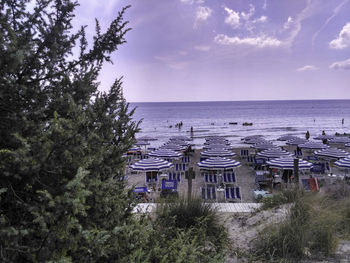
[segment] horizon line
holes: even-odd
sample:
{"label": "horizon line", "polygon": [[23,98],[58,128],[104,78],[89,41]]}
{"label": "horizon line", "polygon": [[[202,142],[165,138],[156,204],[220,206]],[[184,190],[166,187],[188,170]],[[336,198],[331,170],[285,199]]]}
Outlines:
{"label": "horizon line", "polygon": [[183,100],[185,101],[126,101],[129,103],[176,103],[203,102],[248,102],[273,101],[343,101],[350,100],[350,98],[346,99],[273,99],[249,100],[204,100],[190,101],[192,100],[187,101]]}

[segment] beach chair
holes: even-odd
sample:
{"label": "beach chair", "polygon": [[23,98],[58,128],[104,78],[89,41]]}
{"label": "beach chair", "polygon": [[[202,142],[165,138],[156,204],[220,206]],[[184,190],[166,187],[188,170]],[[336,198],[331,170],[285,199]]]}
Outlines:
{"label": "beach chair", "polygon": [[239,199],[241,201],[242,200],[240,192],[240,188],[238,187],[236,187],[235,190],[236,195],[236,199]]}
{"label": "beach chair", "polygon": [[240,154],[240,155],[243,159],[243,157],[248,157],[249,155],[249,150],[245,149],[241,149]]}
{"label": "beach chair", "polygon": [[205,186],[207,187],[202,187],[201,190],[202,199],[205,200],[212,201],[216,201],[217,196],[216,195],[216,190],[215,186]]}
{"label": "beach chair", "polygon": [[223,180],[224,184],[231,184],[236,182],[235,174],[234,172],[230,173],[232,172],[224,172],[223,175]]}

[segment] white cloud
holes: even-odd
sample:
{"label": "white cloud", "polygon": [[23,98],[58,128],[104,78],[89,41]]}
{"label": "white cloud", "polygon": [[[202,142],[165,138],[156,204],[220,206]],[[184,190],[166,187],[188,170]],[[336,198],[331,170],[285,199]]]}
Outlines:
{"label": "white cloud", "polygon": [[250,8],[248,13],[242,12],[241,11],[241,15],[242,19],[247,20],[248,20],[254,15],[255,11],[255,7],[251,4],[250,5],[249,4]]}
{"label": "white cloud", "polygon": [[319,29],[319,30],[315,32],[312,38],[312,45],[316,44],[315,43],[315,41],[320,32],[324,29],[335,16],[337,16],[337,15],[344,5],[350,1],[348,0],[346,0],[344,1],[334,8],[333,13],[325,22]]}
{"label": "white cloud", "polygon": [[287,20],[284,24],[283,29],[286,30],[292,25],[293,21],[292,17],[290,15]]}
{"label": "white cloud", "polygon": [[329,43],[329,46],[334,49],[343,49],[350,46],[350,22],[348,22],[342,29],[339,34],[338,38],[337,38],[333,40]]}
{"label": "white cloud", "polygon": [[210,50],[210,46],[204,45],[197,45],[193,47],[195,48],[194,49],[198,50],[199,51],[209,51]]}
{"label": "white cloud", "polygon": [[208,19],[211,15],[212,13],[212,9],[208,8],[210,7],[203,6],[199,6],[196,11],[196,21],[204,21]]}
{"label": "white cloud", "polygon": [[302,67],[301,67],[295,70],[300,71],[314,71],[319,69],[315,66],[313,65],[306,65]]}
{"label": "white cloud", "polygon": [[295,39],[301,30],[302,28],[302,24],[303,20],[304,20],[310,16],[311,16],[314,10],[314,5],[312,0],[308,0],[306,6],[296,17],[292,24],[293,28],[290,33],[286,40],[284,41],[287,47],[290,47],[293,43]]}
{"label": "white cloud", "polygon": [[214,39],[215,42],[222,45],[243,45],[254,46],[259,48],[272,47],[278,47],[282,45],[282,43],[280,40],[263,35],[252,38],[248,38],[230,37],[226,35],[222,34],[218,34]]}
{"label": "white cloud", "polygon": [[227,16],[225,18],[225,23],[230,25],[234,28],[237,28],[239,26],[240,16],[239,18],[239,13],[234,11],[235,10],[230,9],[226,7],[224,8],[227,13]]}
{"label": "white cloud", "polygon": [[329,66],[330,69],[339,70],[337,69],[350,70],[350,59],[347,59],[349,60],[335,62]]}
{"label": "white cloud", "polygon": [[204,2],[204,0],[179,0],[183,3],[192,5],[193,4],[203,4]]}
{"label": "white cloud", "polygon": [[254,23],[263,23],[267,21],[267,16],[260,16],[262,17],[257,18],[252,21]]}

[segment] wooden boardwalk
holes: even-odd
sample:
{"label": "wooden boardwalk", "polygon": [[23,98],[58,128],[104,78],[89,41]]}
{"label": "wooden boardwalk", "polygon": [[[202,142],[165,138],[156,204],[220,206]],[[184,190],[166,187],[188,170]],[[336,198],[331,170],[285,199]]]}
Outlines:
{"label": "wooden boardwalk", "polygon": [[[257,209],[261,207],[261,203],[212,203],[212,205],[216,208],[218,212],[223,213],[250,213]],[[133,211],[133,213],[149,213],[154,212],[156,208],[156,204],[154,203],[140,203],[138,204],[137,204]]]}

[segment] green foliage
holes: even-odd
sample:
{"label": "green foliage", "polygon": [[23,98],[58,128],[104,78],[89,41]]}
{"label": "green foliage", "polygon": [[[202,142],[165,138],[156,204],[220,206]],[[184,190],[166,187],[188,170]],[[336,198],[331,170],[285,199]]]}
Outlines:
{"label": "green foliage", "polygon": [[[0,1],[0,136],[0,186],[0,241],[1,261],[20,262],[71,262],[122,261],[135,255],[137,246],[142,244],[141,233],[147,238],[148,229],[133,219],[131,195],[125,191],[123,183],[118,180],[123,173],[124,163],[122,155],[134,143],[134,136],[139,124],[132,120],[133,111],[122,96],[122,79],[117,79],[106,94],[97,91],[98,83],[97,78],[103,63],[110,61],[110,54],[125,42],[124,36],[129,29],[123,20],[124,8],[117,16],[105,33],[101,33],[97,22],[97,31],[90,49],[85,36],[85,26],[73,34],[71,23],[77,3],[69,0],[52,0],[37,1],[33,11],[26,7],[30,1]],[[77,45],[80,50],[73,55],[73,50]]]}
{"label": "green foliage", "polygon": [[[225,253],[227,249],[228,236],[225,227],[219,223],[217,212],[208,204],[204,203],[199,199],[192,199],[188,200],[183,198],[167,201],[158,207],[157,215],[154,221],[154,228],[159,231],[160,235],[159,245],[163,250],[174,249],[176,250],[167,254],[167,260],[163,261],[159,261],[159,255],[152,253],[152,262],[222,262],[225,257]],[[180,248],[181,242],[185,248]],[[178,256],[182,260],[176,261]]]}
{"label": "green foliage", "polygon": [[311,193],[300,195],[296,195],[296,199],[286,220],[278,225],[269,225],[260,233],[259,238],[255,241],[254,253],[257,258],[271,261],[288,260],[292,261],[299,260],[305,257],[315,255],[330,255],[336,250],[339,237],[346,238],[350,236],[349,228],[350,218],[350,196],[343,197],[343,200],[339,200],[339,195],[332,191],[324,195],[317,193]]}
{"label": "green foliage", "polygon": [[264,210],[277,207],[281,205],[291,203],[295,201],[299,196],[303,194],[303,192],[297,189],[293,189],[291,190],[287,189],[280,192],[281,193],[274,194],[270,197],[264,198],[262,200],[263,204],[262,209],[264,209]]}

